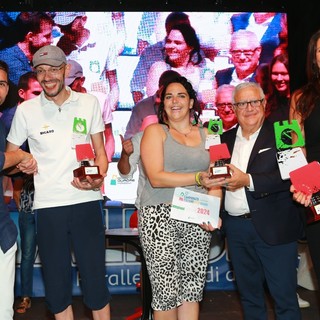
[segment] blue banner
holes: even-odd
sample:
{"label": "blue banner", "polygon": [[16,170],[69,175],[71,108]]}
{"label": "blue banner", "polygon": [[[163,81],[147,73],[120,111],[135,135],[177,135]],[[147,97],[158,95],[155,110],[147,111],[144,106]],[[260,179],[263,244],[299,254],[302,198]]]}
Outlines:
{"label": "blue banner", "polygon": [[[140,272],[141,266],[139,253],[136,248],[132,245],[108,239],[106,241],[106,275],[108,287],[112,294],[134,294],[139,292],[137,285],[140,281]],[[218,238],[214,236],[212,241],[207,272],[207,277],[205,290],[235,290],[235,285],[233,272],[230,266],[230,260],[224,242],[222,244]],[[131,206],[124,206],[119,202],[113,202],[105,209],[106,225],[108,229],[121,228],[129,228],[129,220],[135,208]],[[33,293],[35,297],[43,297],[45,294],[41,269],[41,262],[37,251],[33,273]],[[73,256],[72,263],[73,289],[73,295],[81,295],[80,279],[75,260]],[[15,292],[16,296],[20,296],[20,262],[21,258],[20,243],[20,238],[18,235],[18,249],[16,267],[16,273]],[[18,226],[18,212],[11,212],[12,218]]]}

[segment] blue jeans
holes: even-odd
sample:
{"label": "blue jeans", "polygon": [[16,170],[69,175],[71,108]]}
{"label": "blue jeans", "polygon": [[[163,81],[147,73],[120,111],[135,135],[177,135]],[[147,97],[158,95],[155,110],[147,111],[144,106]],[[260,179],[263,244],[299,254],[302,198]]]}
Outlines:
{"label": "blue jeans", "polygon": [[32,213],[19,212],[19,224],[21,243],[21,264],[20,268],[21,274],[21,297],[31,297],[33,294],[33,267],[35,259],[36,245],[36,240],[35,217]]}

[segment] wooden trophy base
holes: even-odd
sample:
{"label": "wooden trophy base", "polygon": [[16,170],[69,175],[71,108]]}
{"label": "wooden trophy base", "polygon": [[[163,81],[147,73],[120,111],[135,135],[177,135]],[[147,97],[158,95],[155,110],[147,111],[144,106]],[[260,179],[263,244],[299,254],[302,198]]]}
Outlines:
{"label": "wooden trophy base", "polygon": [[93,179],[98,179],[102,177],[100,174],[98,166],[91,166],[85,165],[87,166],[81,166],[73,171],[73,173],[74,177],[78,177],[81,182],[87,181],[86,177],[89,176]]}
{"label": "wooden trophy base", "polygon": [[223,162],[222,164],[220,160],[219,163],[217,163],[218,161],[210,165],[210,169],[209,169],[211,174],[210,178],[230,178],[231,176],[230,170],[229,167],[225,166]]}

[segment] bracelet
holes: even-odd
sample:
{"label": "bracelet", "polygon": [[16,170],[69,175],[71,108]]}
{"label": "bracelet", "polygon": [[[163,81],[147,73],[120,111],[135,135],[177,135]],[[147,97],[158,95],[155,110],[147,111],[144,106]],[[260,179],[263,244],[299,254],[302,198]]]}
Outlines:
{"label": "bracelet", "polygon": [[198,186],[202,186],[201,181],[201,172],[197,172],[195,175],[195,182],[196,182]]}

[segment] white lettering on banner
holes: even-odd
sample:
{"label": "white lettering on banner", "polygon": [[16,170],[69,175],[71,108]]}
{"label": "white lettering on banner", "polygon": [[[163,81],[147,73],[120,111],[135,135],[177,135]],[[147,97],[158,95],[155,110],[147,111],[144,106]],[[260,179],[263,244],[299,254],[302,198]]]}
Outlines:
{"label": "white lettering on banner", "polygon": [[135,284],[139,282],[140,280],[140,274],[138,273],[132,274],[130,269],[121,269],[119,274],[112,274],[106,275],[108,283],[110,286],[129,285]]}
{"label": "white lettering on banner", "polygon": [[234,273],[233,270],[231,270],[227,272],[226,275],[226,280],[230,282],[235,281]]}
{"label": "white lettering on banner", "polygon": [[206,283],[216,283],[220,282],[220,280],[224,282],[226,280],[228,282],[232,282],[235,280],[233,270],[230,270],[226,272],[220,272],[219,270],[219,266],[217,266],[209,265],[207,270],[206,279]]}
{"label": "white lettering on banner", "polygon": [[219,269],[217,265],[214,269],[213,266],[210,266],[207,270],[206,282],[219,282]]}
{"label": "white lettering on banner", "polygon": [[[140,283],[140,274],[138,273],[132,273],[130,269],[121,269],[119,274],[112,274],[110,275],[106,274],[106,277],[109,285],[113,286],[117,286],[121,285],[125,286],[136,285],[139,281]],[[78,271],[76,273],[76,280],[75,285],[80,288],[81,277]]]}

